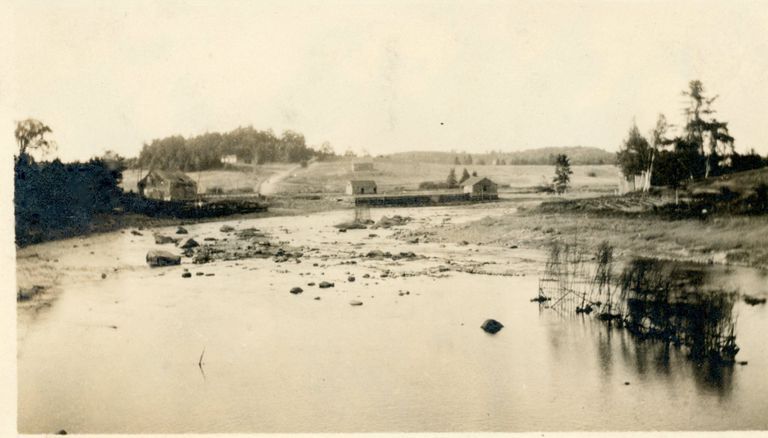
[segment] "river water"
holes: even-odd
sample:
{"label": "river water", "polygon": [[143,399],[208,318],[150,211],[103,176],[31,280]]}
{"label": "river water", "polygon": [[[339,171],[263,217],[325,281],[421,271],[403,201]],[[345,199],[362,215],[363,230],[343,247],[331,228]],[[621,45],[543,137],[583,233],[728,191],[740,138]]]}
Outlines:
{"label": "river water", "polygon": [[[737,303],[739,360],[748,361],[746,366],[709,367],[692,362],[683,351],[654,342],[639,342],[626,332],[588,317],[559,313],[532,303],[546,259],[545,251],[433,243],[408,244],[391,238],[395,230],[352,230],[340,234],[330,225],[349,219],[350,212],[333,212],[309,216],[225,222],[236,227],[256,226],[280,240],[308,247],[302,263],[255,259],[151,269],[143,263],[146,250],[155,247],[151,234],[116,233],[40,245],[20,251],[17,271],[25,281],[55,274],[59,286],[52,304],[35,312],[20,311],[18,343],[18,424],[21,433],[44,433],[65,429],[68,433],[534,431],[597,430],[768,429],[768,308]],[[455,208],[397,210],[417,218],[406,229],[511,212]],[[720,276],[724,283],[757,296],[768,296],[768,278],[754,270],[734,270]],[[412,261],[379,261],[352,257],[372,249],[413,251],[426,257]],[[219,236],[220,222],[187,226],[193,237]],[[487,317],[501,321],[506,327],[494,336],[479,329]],[[320,289],[308,282],[335,281],[334,288]],[[468,265],[487,274],[457,272]],[[180,278],[184,267],[193,272],[193,278]],[[293,286],[304,287],[301,295],[288,293]],[[362,306],[349,306],[350,299],[364,302]],[[373,219],[396,211],[382,210]]]}

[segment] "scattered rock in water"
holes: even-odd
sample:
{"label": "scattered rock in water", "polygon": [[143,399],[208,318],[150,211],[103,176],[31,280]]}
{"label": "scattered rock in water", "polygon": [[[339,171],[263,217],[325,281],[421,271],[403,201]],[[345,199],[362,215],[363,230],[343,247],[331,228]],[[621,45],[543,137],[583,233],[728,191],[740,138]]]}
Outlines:
{"label": "scattered rock in water", "polygon": [[334,227],[338,228],[340,232],[345,232],[349,229],[366,229],[367,225],[365,221],[353,220],[354,221],[344,222],[334,225]]}
{"label": "scattered rock in water", "polygon": [[218,239],[214,237],[206,237],[202,240],[207,241],[217,241]]}
{"label": "scattered rock in water", "polygon": [[224,225],[220,227],[219,231],[222,232],[227,233],[235,231],[235,228],[231,226],[227,225]]}
{"label": "scattered rock in water", "polygon": [[189,249],[194,248],[200,246],[200,244],[192,238],[188,238],[180,247],[184,249]]}
{"label": "scattered rock in water", "polygon": [[502,323],[493,319],[488,319],[480,326],[484,331],[490,334],[495,334],[501,330],[504,327]]}
{"label": "scattered rock in water", "polygon": [[181,262],[181,257],[166,251],[156,250],[152,250],[147,253],[146,258],[146,262],[152,267],[158,267],[175,265],[179,265]]}
{"label": "scattered rock in water", "polygon": [[369,238],[373,238],[378,237],[378,234],[372,233],[368,235]]}
{"label": "scattered rock in water", "polygon": [[744,302],[749,305],[754,306],[760,304],[765,304],[766,302],[766,298],[762,297],[756,297],[748,295],[744,295],[743,298]]}
{"label": "scattered rock in water", "polygon": [[194,275],[198,276],[202,276],[205,274],[202,272],[196,272],[196,274]]}
{"label": "scattered rock in water", "polygon": [[215,276],[215,274],[213,273],[206,273],[205,275],[206,277]]}
{"label": "scattered rock in water", "polygon": [[353,276],[349,276],[347,280],[350,282],[354,282],[355,281],[355,277]]}
{"label": "scattered rock in water", "polygon": [[379,228],[383,228],[387,229],[393,226],[401,226],[406,224],[410,222],[413,218],[406,216],[395,215],[390,218],[386,216],[381,216],[383,217],[370,228],[374,229]]}
{"label": "scattered rock in water", "polygon": [[363,302],[357,300],[353,300],[348,303],[352,306],[362,306],[363,304]]}
{"label": "scattered rock in water", "polygon": [[363,275],[363,278],[367,278],[366,279],[370,278],[370,274],[367,273]]}
{"label": "scattered rock in water", "polygon": [[107,275],[106,273],[102,273],[101,276],[102,279],[106,279]]}
{"label": "scattered rock in water", "polygon": [[325,281],[321,281],[318,286],[320,287],[318,288],[330,288],[335,286],[334,283]]}
{"label": "scattered rock in water", "polygon": [[168,236],[157,234],[155,234],[154,236],[155,242],[155,244],[169,244],[173,243],[174,244],[178,242],[178,239]]}
{"label": "scattered rock in water", "polygon": [[301,294],[303,291],[304,290],[300,287],[294,287],[290,289],[290,293],[293,294]]}
{"label": "scattered rock in water", "polygon": [[250,227],[245,229],[239,230],[236,234],[238,238],[242,239],[265,238],[267,237],[265,233],[254,227]]}
{"label": "scattered rock in water", "polygon": [[310,282],[306,284],[309,286],[315,286],[316,283],[314,282]]}
{"label": "scattered rock in water", "polygon": [[321,300],[321,297],[320,296],[316,296],[315,298],[314,296],[314,300]]}
{"label": "scattered rock in water", "polygon": [[176,234],[188,234],[188,230],[181,226],[178,226],[176,232]]}
{"label": "scattered rock in water", "polygon": [[183,272],[181,276],[183,278],[191,278],[192,276],[193,275],[189,272]]}

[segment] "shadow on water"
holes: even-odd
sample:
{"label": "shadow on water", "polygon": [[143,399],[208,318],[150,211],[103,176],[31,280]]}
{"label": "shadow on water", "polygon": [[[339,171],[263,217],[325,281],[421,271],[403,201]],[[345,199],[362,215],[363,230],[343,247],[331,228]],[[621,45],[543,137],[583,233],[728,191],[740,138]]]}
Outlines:
{"label": "shadow on water", "polygon": [[740,295],[717,284],[711,266],[646,258],[633,258],[616,274],[612,247],[604,242],[592,258],[575,245],[555,243],[551,248],[544,274],[539,278],[539,295],[533,301],[539,302],[540,312],[553,312],[562,317],[593,321],[601,324],[595,334],[598,363],[604,376],[609,376],[615,361],[620,359],[631,366],[641,380],[649,374],[671,380],[679,359],[692,367],[691,374],[700,390],[724,396],[731,392],[733,367],[739,348],[736,342],[736,319],[733,308]]}

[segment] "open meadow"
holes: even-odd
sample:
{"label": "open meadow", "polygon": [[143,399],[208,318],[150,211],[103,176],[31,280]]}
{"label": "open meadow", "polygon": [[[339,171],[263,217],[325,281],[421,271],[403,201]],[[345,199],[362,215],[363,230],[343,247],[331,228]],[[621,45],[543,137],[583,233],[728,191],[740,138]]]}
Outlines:
{"label": "open meadow", "polygon": [[[478,175],[488,177],[499,185],[499,189],[533,187],[551,183],[554,172],[554,166],[540,165],[481,165],[457,166],[445,164],[397,161],[384,159],[375,159],[373,171],[353,171],[349,161],[319,162],[297,172],[280,182],[278,192],[287,193],[342,193],[348,180],[356,179],[367,180],[375,180],[381,193],[408,190],[417,190],[420,183],[429,181],[436,182],[444,182],[452,168],[456,171],[457,178],[460,178],[464,167],[471,173],[476,171]],[[587,188],[598,191],[612,191],[616,188],[619,174],[618,169],[612,165],[587,165],[585,166],[572,166],[572,187],[577,190]]]}

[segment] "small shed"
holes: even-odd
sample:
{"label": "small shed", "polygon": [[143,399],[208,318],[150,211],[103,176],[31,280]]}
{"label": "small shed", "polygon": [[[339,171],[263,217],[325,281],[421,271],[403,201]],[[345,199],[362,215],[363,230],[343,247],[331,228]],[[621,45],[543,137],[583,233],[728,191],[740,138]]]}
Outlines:
{"label": "small shed", "polygon": [[347,183],[346,190],[347,195],[358,195],[377,194],[377,186],[375,182],[371,180],[351,180]]}
{"label": "small shed", "polygon": [[189,176],[182,172],[176,171],[150,170],[147,175],[138,182],[139,193],[143,196],[147,198],[169,201],[184,200],[194,200],[197,194],[197,184]]}
{"label": "small shed", "polygon": [[372,171],[374,170],[374,166],[372,162],[353,162],[352,165],[352,170],[355,171]]}
{"label": "small shed", "polygon": [[498,193],[497,188],[497,184],[486,177],[471,177],[461,183],[462,191],[474,197],[477,196],[483,197],[484,196],[496,196]]}

